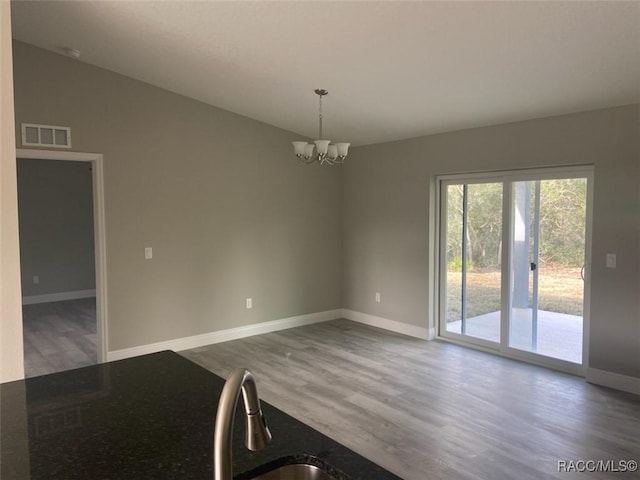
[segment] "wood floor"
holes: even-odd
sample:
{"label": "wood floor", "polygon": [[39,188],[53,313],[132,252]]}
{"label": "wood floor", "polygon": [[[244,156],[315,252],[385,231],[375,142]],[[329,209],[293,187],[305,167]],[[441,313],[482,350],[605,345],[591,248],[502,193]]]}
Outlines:
{"label": "wood floor", "polygon": [[25,376],[32,377],[97,364],[96,309],[95,297],[83,299],[37,304],[23,306],[23,328],[24,342]]}
{"label": "wood floor", "polygon": [[262,398],[407,480],[463,479],[486,480],[542,480],[550,478],[572,478],[623,479],[640,478],[637,473],[566,473],[558,471],[558,461],[599,460],[640,460],[640,397],[588,384],[583,379],[438,341],[428,342],[391,333],[345,320],[337,320],[184,351],[182,355],[225,378],[234,367],[245,366],[255,373]]}

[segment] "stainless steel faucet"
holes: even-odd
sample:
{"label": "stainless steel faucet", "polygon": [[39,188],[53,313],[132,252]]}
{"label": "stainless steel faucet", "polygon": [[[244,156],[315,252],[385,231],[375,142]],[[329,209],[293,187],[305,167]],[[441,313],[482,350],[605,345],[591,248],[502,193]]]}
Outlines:
{"label": "stainless steel faucet", "polygon": [[233,476],[232,469],[232,440],[235,412],[240,394],[242,390],[246,419],[246,445],[249,450],[255,451],[264,448],[271,440],[272,436],[267,426],[261,409],[255,380],[251,372],[243,368],[239,368],[234,370],[228,378],[221,394],[216,417],[214,439],[214,480],[232,480]]}

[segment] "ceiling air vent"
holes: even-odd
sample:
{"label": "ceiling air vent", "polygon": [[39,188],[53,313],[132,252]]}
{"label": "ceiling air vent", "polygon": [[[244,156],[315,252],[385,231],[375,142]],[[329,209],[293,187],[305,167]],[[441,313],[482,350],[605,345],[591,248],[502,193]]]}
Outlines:
{"label": "ceiling air vent", "polygon": [[71,148],[70,127],[21,123],[22,135],[22,145],[27,146],[42,146],[62,148]]}

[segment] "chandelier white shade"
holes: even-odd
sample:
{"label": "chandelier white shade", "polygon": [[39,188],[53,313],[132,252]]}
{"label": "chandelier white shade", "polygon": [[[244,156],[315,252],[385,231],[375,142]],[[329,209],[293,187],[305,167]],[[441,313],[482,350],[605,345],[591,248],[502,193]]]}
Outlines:
{"label": "chandelier white shade", "polygon": [[[292,142],[295,155],[302,161],[309,164],[318,161],[321,165],[325,164],[329,165],[342,164],[348,153],[349,143],[343,143],[331,144],[329,140],[322,139],[322,97],[328,94],[328,91],[323,89],[316,89],[315,92],[319,97],[319,139],[312,144],[305,141],[298,141]],[[314,149],[318,151],[314,156]]]}

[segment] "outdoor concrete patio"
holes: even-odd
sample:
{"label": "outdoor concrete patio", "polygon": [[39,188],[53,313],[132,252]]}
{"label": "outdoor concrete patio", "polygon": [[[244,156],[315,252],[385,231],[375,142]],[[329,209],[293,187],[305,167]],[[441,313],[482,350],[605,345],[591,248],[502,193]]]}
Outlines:
{"label": "outdoor concrete patio", "polygon": [[[532,349],[531,309],[513,309],[510,331],[510,340],[509,345],[513,348],[534,352],[546,356],[580,364],[582,364],[583,317],[541,310],[538,311],[537,349]],[[467,319],[465,335],[494,342],[500,342],[500,312],[496,311]],[[461,334],[461,320],[447,323],[447,331]]]}

